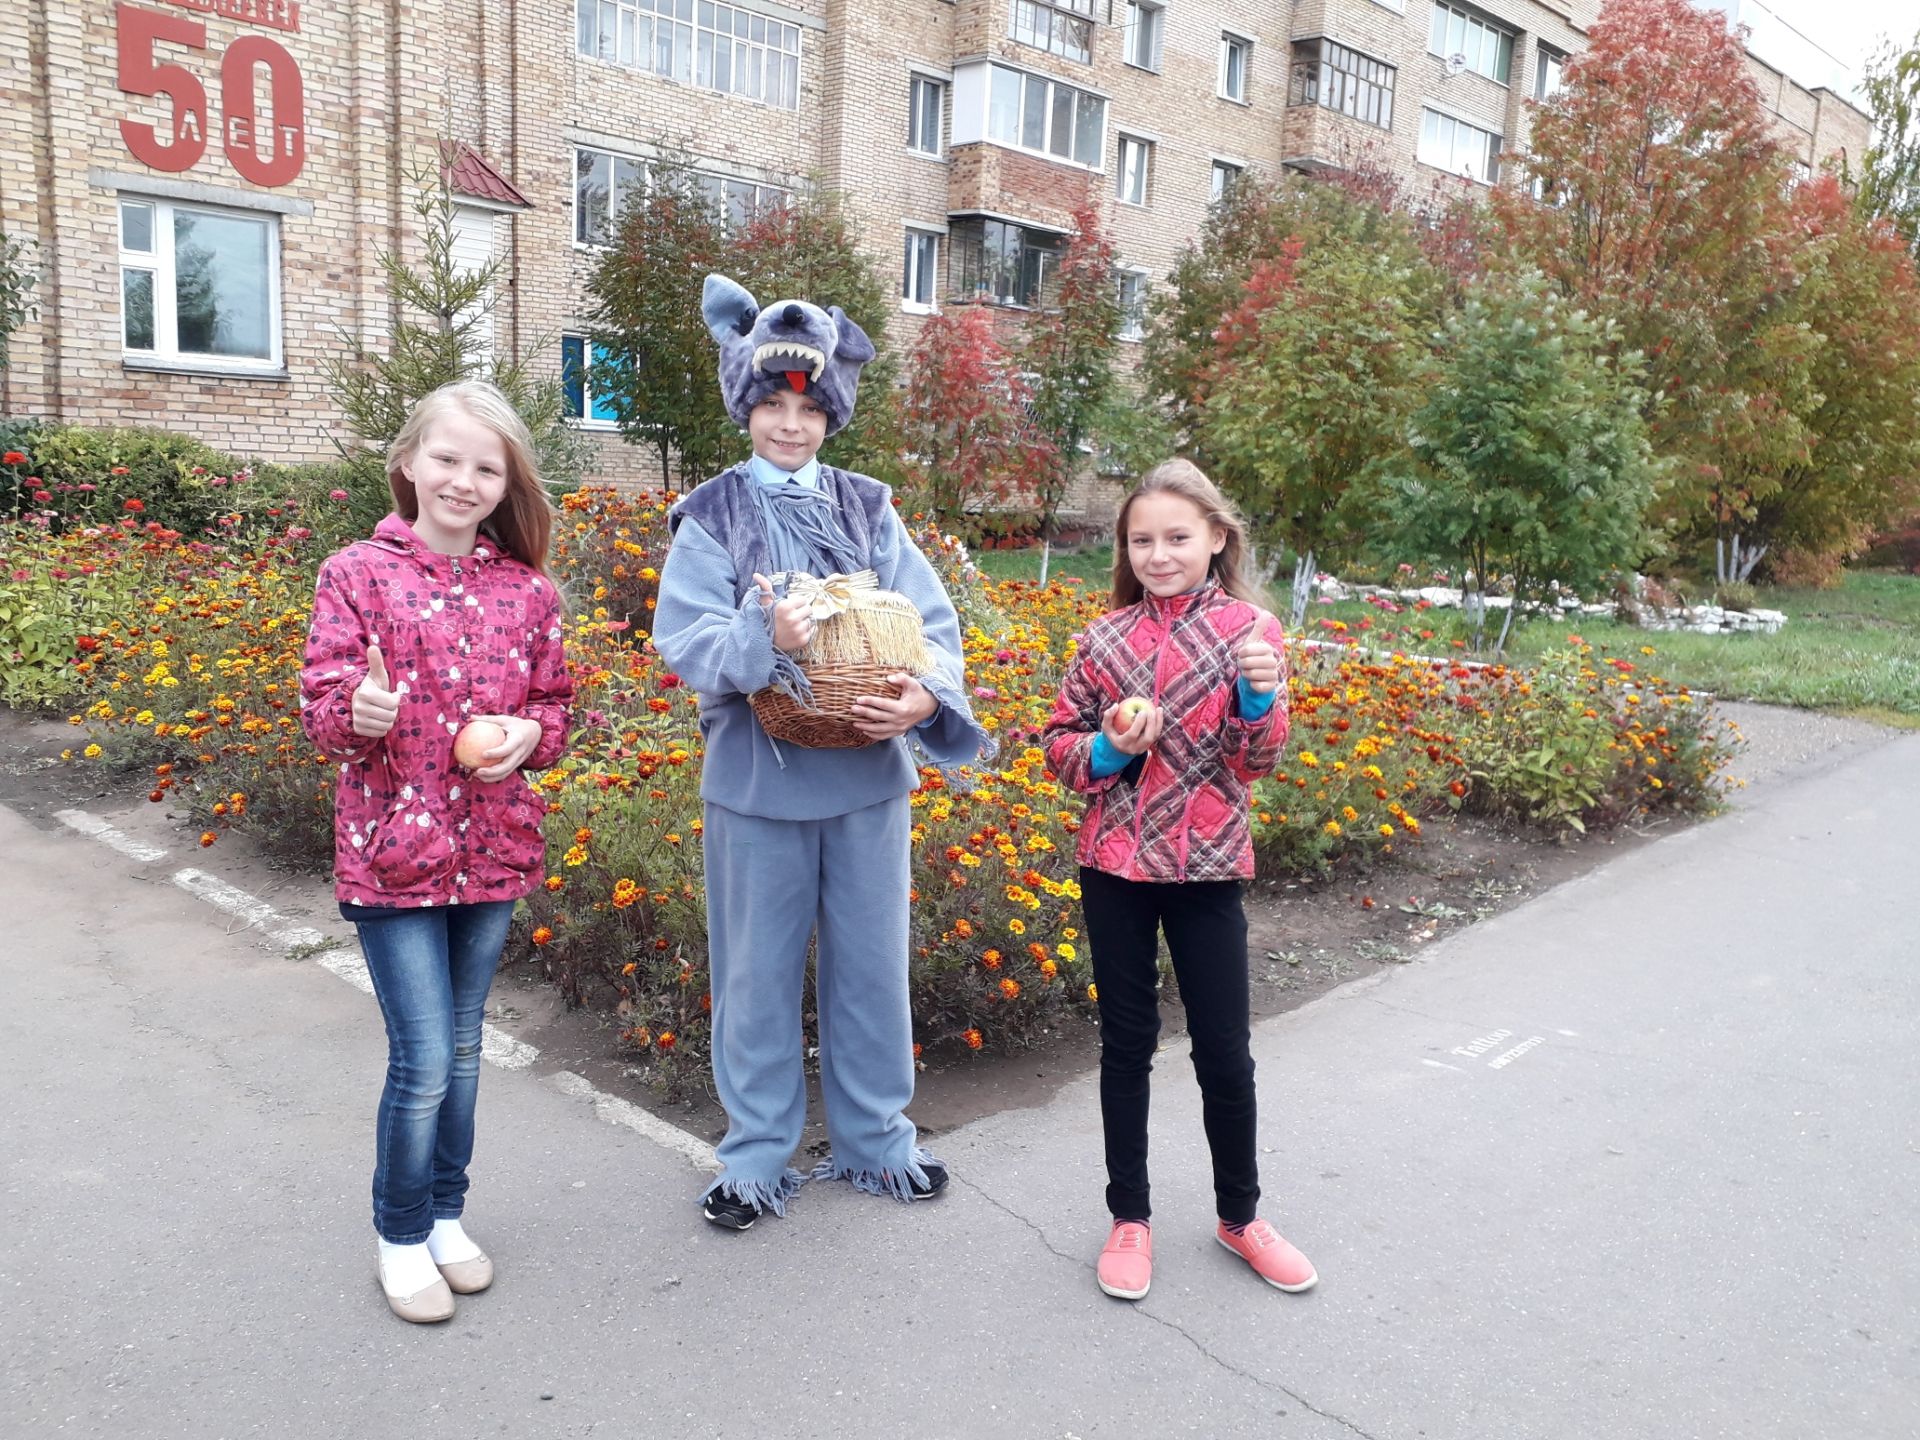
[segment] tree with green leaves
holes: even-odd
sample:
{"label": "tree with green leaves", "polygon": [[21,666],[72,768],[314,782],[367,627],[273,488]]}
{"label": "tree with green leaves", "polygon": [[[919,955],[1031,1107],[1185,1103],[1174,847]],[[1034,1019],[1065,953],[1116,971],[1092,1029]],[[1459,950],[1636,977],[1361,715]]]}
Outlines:
{"label": "tree with green leaves", "polygon": [[[1287,246],[1380,252],[1413,280],[1412,307],[1423,329],[1438,323],[1444,294],[1442,271],[1423,254],[1423,236],[1450,247],[1458,242],[1458,213],[1443,204],[1443,228],[1417,221],[1399,185],[1372,168],[1360,166],[1337,184],[1294,175],[1269,183],[1242,176],[1210,211],[1199,237],[1182,252],[1168,280],[1150,302],[1150,326],[1141,350],[1143,389],[1163,406],[1179,443],[1210,471],[1216,458],[1207,451],[1200,413],[1207,401],[1209,378],[1218,373],[1215,331],[1243,299],[1256,266],[1277,261]],[[1462,262],[1449,253],[1447,268]]]}
{"label": "tree with green leaves", "polygon": [[1215,328],[1212,362],[1198,379],[1204,402],[1193,418],[1193,447],[1210,457],[1209,471],[1246,517],[1255,550],[1267,575],[1289,550],[1295,557],[1292,592],[1293,624],[1301,625],[1318,566],[1351,558],[1360,538],[1347,497],[1357,481],[1404,446],[1403,427],[1422,377],[1426,346],[1418,324],[1423,277],[1397,263],[1392,251],[1325,242],[1311,252],[1297,239],[1252,268],[1241,299]]}
{"label": "tree with green leaves", "polygon": [[1030,493],[1038,508],[1042,544],[1041,583],[1045,584],[1060,505],[1083,460],[1083,448],[1098,440],[1093,427],[1106,409],[1114,384],[1117,335],[1122,319],[1114,248],[1091,201],[1083,201],[1073,214],[1073,230],[1061,254],[1052,291],[1043,310],[1030,320],[1020,351],[1020,366],[1028,374],[1032,397],[1028,408],[1033,429],[1051,446]]}
{"label": "tree with green leaves", "polygon": [[802,298],[825,308],[838,304],[873,339],[878,354],[863,370],[859,403],[852,422],[822,448],[823,461],[896,483],[902,477],[896,361],[887,348],[885,326],[891,307],[889,289],[855,239],[842,196],[811,182],[736,223],[686,157],[670,153],[649,163],[644,192],[626,194],[612,246],[600,259],[587,284],[593,300],[594,394],[611,406],[624,437],[657,453],[663,484],[685,491],[751,452],[749,442],[725,411],[717,376],[717,350],[699,311],[706,274],[723,273],[742,284],[763,305],[785,298]]}
{"label": "tree with green leaves", "polygon": [[0,370],[8,369],[10,341],[15,332],[38,314],[38,302],[33,293],[39,281],[38,267],[33,262],[34,241],[14,239],[0,230]]}
{"label": "tree with green leaves", "polygon": [[1637,355],[1620,354],[1611,325],[1590,316],[1539,275],[1489,276],[1467,288],[1464,305],[1444,326],[1424,402],[1408,421],[1406,459],[1377,467],[1365,492],[1378,534],[1402,554],[1448,565],[1460,575],[1481,647],[1487,587],[1496,577],[1510,577],[1511,605],[1494,649],[1503,650],[1514,616],[1553,590],[1592,593],[1611,572],[1638,562],[1648,541],[1644,518],[1660,469],[1649,448]]}
{"label": "tree with green leaves", "polygon": [[1920,32],[1902,49],[1889,42],[1868,64],[1861,87],[1874,123],[1873,137],[1862,161],[1859,185],[1860,199],[1870,215],[1887,218],[1897,228],[1910,252],[1920,258]]}
{"label": "tree with green leaves", "polygon": [[739,456],[738,433],[720,399],[715,346],[699,310],[705,275],[727,269],[728,255],[722,210],[685,157],[671,152],[651,162],[644,193],[625,193],[612,243],[595,265],[586,287],[592,299],[593,394],[612,409],[624,439],[657,454],[662,486],[686,491]]}
{"label": "tree with green leaves", "polygon": [[1752,554],[1790,556],[1801,574],[1833,570],[1841,560],[1863,547],[1869,534],[1920,505],[1920,285],[1914,257],[1892,222],[1871,216],[1829,175],[1802,185],[1794,197],[1800,279],[1781,319],[1808,337],[1807,398],[1799,413],[1805,441],[1752,493],[1745,531]]}
{"label": "tree with green leaves", "polygon": [[358,443],[341,447],[351,467],[350,496],[356,519],[369,528],[392,507],[385,470],[385,453],[418,399],[447,383],[478,377],[498,386],[529,427],[543,479],[552,487],[577,485],[585,462],[584,448],[566,416],[564,390],[556,379],[537,379],[535,356],[543,353],[543,341],[519,356],[482,344],[481,327],[491,309],[493,286],[502,262],[466,271],[453,258],[453,199],[440,164],[418,166],[411,176],[423,255],[415,265],[396,252],[382,252],[377,258],[398,314],[384,354],[351,339],[349,355],[324,362],[329,386]]}

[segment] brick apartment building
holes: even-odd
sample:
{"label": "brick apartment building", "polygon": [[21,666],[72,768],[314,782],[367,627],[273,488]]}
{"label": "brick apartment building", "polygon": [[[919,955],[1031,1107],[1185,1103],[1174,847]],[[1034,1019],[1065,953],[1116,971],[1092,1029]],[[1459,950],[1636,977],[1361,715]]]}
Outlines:
{"label": "brick apartment building", "polygon": [[[38,243],[41,315],[14,337],[0,413],[178,427],[238,453],[288,459],[330,456],[339,426],[322,370],[350,336],[377,347],[392,319],[377,252],[417,249],[410,177],[445,154],[458,202],[456,253],[504,261],[489,321],[494,345],[517,350],[544,339],[556,369],[586,355],[584,282],[603,232],[664,142],[695,156],[716,197],[739,212],[813,175],[846,193],[873,254],[902,280],[892,338],[909,344],[920,314],[957,301],[1021,307],[1042,289],[1074,202],[1090,193],[1105,206],[1133,313],[1236,174],[1340,166],[1362,151],[1413,179],[1497,183],[1499,151],[1525,135],[1528,101],[1550,93],[1598,7],[1594,0],[1286,0],[1248,7],[1217,0],[469,0],[10,0],[0,19],[0,229]],[[1807,168],[1862,153],[1869,122],[1831,88],[1806,89],[1756,54],[1750,63],[1782,136]],[[644,474],[649,461],[606,434],[603,473]],[[574,388],[583,427],[611,431],[584,385]]]}

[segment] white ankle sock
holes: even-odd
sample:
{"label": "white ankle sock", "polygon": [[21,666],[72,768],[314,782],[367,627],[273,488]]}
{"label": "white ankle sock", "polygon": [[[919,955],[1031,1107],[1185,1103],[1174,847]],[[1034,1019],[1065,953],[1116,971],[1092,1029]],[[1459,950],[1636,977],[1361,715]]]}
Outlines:
{"label": "white ankle sock", "polygon": [[467,1236],[458,1218],[446,1219],[437,1219],[426,1242],[426,1246],[434,1264],[450,1264],[474,1259],[482,1254],[480,1247]]}
{"label": "white ankle sock", "polygon": [[379,1243],[379,1263],[382,1286],[391,1295],[402,1297],[416,1294],[442,1279],[426,1242],[398,1246],[381,1239]]}

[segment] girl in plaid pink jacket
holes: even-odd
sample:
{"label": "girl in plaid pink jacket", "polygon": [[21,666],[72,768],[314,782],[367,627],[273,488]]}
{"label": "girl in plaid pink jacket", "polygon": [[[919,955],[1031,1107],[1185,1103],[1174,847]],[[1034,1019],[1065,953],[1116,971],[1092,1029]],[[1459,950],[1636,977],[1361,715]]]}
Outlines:
{"label": "girl in plaid pink jacket", "polygon": [[1106,1294],[1134,1301],[1146,1295],[1152,1275],[1147,1136],[1149,1080],[1159,1029],[1157,952],[1163,930],[1186,1012],[1214,1174],[1219,1241],[1280,1290],[1305,1291],[1318,1279],[1308,1260],[1258,1215],[1255,1101],[1243,884],[1254,872],[1247,813],[1249,784],[1277,767],[1288,733],[1283,632],[1243,577],[1244,523],[1208,478],[1190,462],[1174,459],[1151,469],[1125,503],[1116,521],[1113,608],[1083,635],[1043,736],[1050,767],[1063,783],[1089,797],[1077,853],[1102,1028],[1101,1097],[1112,1226],[1096,1272]]}

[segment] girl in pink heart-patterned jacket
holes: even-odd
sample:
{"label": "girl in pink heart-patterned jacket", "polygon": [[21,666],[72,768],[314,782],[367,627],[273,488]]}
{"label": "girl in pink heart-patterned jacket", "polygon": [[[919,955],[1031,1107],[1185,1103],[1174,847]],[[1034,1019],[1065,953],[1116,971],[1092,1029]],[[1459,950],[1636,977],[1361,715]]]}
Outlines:
{"label": "girl in pink heart-patterned jacket", "polygon": [[544,875],[543,802],[522,773],[554,764],[567,745],[572,691],[562,648],[562,605],[545,567],[552,519],[525,424],[497,388],[463,381],[423,397],[390,448],[388,481],[396,506],[370,537],[328,558],[320,572],[302,676],[302,721],[309,738],[340,767],[335,791],[336,891],[342,914],[355,923],[389,1036],[389,1066],[379,1108],[373,1198],[381,1286],[394,1313],[412,1322],[452,1316],[454,1294],[486,1289],[494,1267],[462,1229],[485,1002],[516,904]]}
{"label": "girl in pink heart-patterned jacket", "polygon": [[1280,1290],[1302,1291],[1318,1281],[1311,1263],[1255,1212],[1259,1195],[1246,924],[1240,891],[1254,869],[1247,815],[1249,785],[1277,767],[1288,734],[1284,634],[1243,577],[1244,523],[1208,478],[1188,460],[1169,460],[1146,473],[1115,522],[1113,610],[1089,627],[1066,675],[1043,738],[1049,766],[1065,785],[1089,797],[1078,845],[1082,899],[1095,979],[1102,1040],[1100,1089],[1112,1224],[1096,1270],[1101,1289],[1119,1299],[1138,1300],[1152,1280],[1147,1155],[1149,1080],[1159,1029],[1157,944],[1164,931],[1185,1008],[1212,1161],[1219,1242]]}

